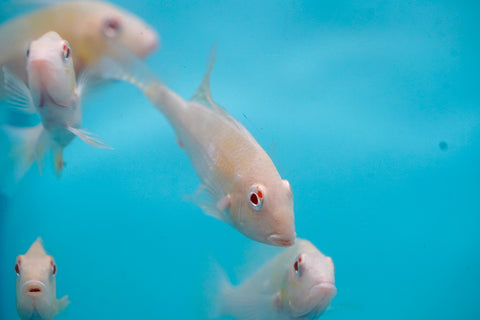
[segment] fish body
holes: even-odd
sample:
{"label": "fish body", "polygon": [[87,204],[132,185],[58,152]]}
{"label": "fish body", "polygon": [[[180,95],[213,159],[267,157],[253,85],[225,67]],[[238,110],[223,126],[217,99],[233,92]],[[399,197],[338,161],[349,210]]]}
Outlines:
{"label": "fish body", "polygon": [[332,259],[324,255],[308,240],[297,239],[295,244],[285,250],[263,266],[253,275],[238,286],[232,286],[222,273],[219,283],[216,303],[213,316],[221,316],[228,315],[241,320],[272,320],[276,319],[285,320],[299,319],[304,320],[317,318],[326,310],[337,291],[335,286],[334,267]]}
{"label": "fish body", "polygon": [[[23,81],[27,82],[26,66],[24,56],[29,43],[51,30],[55,31],[70,43],[75,64],[75,70],[78,75],[87,67],[96,66],[101,56],[108,56],[121,59],[123,48],[141,58],[148,56],[158,45],[158,34],[138,17],[108,2],[96,1],[62,1],[30,13],[19,16],[0,25],[0,66],[5,66],[15,75]],[[0,99],[4,99],[4,93],[0,88]],[[3,83],[3,75],[0,75],[0,83]]]}
{"label": "fish body", "polygon": [[[10,157],[13,161],[29,167],[35,158],[41,170],[43,166],[43,156],[47,151],[52,150],[54,154],[54,165],[57,175],[61,174],[64,165],[63,158],[63,149],[77,136],[91,145],[101,148],[110,148],[99,140],[91,136],[91,134],[81,129],[81,109],[80,100],[85,84],[88,80],[88,76],[80,77],[81,81],[77,85],[71,49],[69,43],[53,31],[49,31],[38,39],[31,42],[26,51],[26,64],[28,87],[6,67],[2,67],[7,95],[7,102],[11,108],[27,113],[38,113],[42,122],[33,128],[18,128],[17,131],[23,131],[23,140],[27,144],[23,147],[12,146],[17,151],[11,153]],[[1,130],[12,131],[9,127],[4,126]],[[27,169],[15,170],[24,173]]]}
{"label": "fish body", "polygon": [[40,238],[38,238],[24,255],[19,255],[16,260],[15,271],[17,275],[16,286],[16,301],[18,314],[22,320],[47,320],[52,319],[70,303],[67,295],[60,299],[56,299],[56,281],[57,267],[53,257],[47,254],[44,249]]}
{"label": "fish body", "polygon": [[166,117],[174,129],[179,143],[189,157],[202,183],[194,199],[206,214],[213,216],[231,225],[251,239],[276,246],[289,246],[293,244],[296,236],[294,224],[293,195],[288,181],[282,179],[271,159],[250,133],[224,109],[215,103],[210,94],[209,81],[214,59],[213,58],[203,81],[192,101],[186,101],[159,81],[149,80],[137,81],[137,85],[142,89],[150,100]]}

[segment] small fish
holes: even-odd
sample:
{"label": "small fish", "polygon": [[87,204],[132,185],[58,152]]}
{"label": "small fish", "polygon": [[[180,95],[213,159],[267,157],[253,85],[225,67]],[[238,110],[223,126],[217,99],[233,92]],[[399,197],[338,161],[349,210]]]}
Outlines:
{"label": "small fish", "polygon": [[[132,57],[129,65],[123,65],[107,77],[131,82],[142,90],[158,110],[162,112],[175,130],[179,144],[188,155],[202,183],[193,200],[202,208],[205,213],[226,222],[251,239],[276,246],[292,246],[296,236],[294,222],[293,195],[289,182],[282,179],[271,159],[250,133],[224,109],[215,103],[210,94],[209,81],[214,59],[214,55],[202,83],[191,101],[186,101],[160,82],[141,61]],[[116,67],[109,67],[111,71]],[[107,75],[108,71],[101,74]]]}
{"label": "small fish", "polygon": [[334,265],[332,259],[324,255],[309,241],[297,238],[295,245],[286,249],[280,254],[258,270],[255,274],[238,286],[232,286],[229,282],[223,271],[219,270],[221,276],[218,288],[217,297],[212,316],[217,317],[229,315],[239,320],[288,320],[299,319],[303,320],[314,319],[322,315],[337,292],[334,275]]}
{"label": "small fish", "polygon": [[52,319],[59,313],[67,307],[70,302],[67,295],[58,300],[56,299],[56,281],[57,267],[53,258],[45,252],[40,238],[38,238],[24,255],[17,256],[16,264],[14,268],[17,275],[16,286],[16,294],[17,312],[22,320],[44,320]]}
{"label": "small fish", "polygon": [[[54,30],[64,39],[68,40],[71,45],[76,74],[80,74],[85,68],[95,66],[101,56],[107,55],[112,57],[121,58],[123,48],[141,58],[145,57],[159,46],[159,37],[155,30],[133,14],[108,2],[96,1],[49,1],[53,3],[44,8],[14,18],[0,25],[0,66],[6,66],[19,78],[26,83],[27,79],[25,64],[24,53],[29,43],[49,31]],[[0,99],[4,98],[3,88],[0,88]],[[2,74],[0,74],[0,83],[3,83]]]}
{"label": "small fish", "polygon": [[59,176],[64,165],[63,158],[63,150],[76,136],[93,146],[101,148],[111,148],[81,128],[81,111],[80,98],[86,82],[88,82],[88,75],[81,77],[77,86],[72,57],[72,51],[68,42],[60,37],[56,32],[50,31],[37,40],[32,41],[26,52],[28,83],[28,87],[5,67],[2,68],[4,76],[9,106],[14,109],[28,113],[39,113],[42,122],[35,127],[19,129],[24,131],[25,140],[29,142],[27,147],[12,157],[27,165],[36,159],[41,170],[43,166],[43,155],[48,150],[52,150],[54,154],[54,164],[56,172]]}

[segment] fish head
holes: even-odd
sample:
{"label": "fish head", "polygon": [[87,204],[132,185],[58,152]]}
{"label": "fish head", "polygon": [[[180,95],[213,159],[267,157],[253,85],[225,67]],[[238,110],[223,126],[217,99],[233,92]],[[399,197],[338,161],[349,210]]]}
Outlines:
{"label": "fish head", "polygon": [[115,55],[122,48],[126,49],[138,57],[143,58],[152,53],[159,45],[159,37],[156,31],[137,16],[112,4],[105,2],[90,2],[92,15],[89,20],[89,28],[85,31],[90,33],[88,39],[95,39],[99,43],[108,43],[115,46],[107,46],[110,51],[102,54]]}
{"label": "fish head", "polygon": [[[245,184],[238,193],[237,204],[230,213],[234,226],[241,232],[250,238],[260,242],[276,246],[290,246],[294,244],[296,236],[294,221],[293,198],[292,190],[287,180],[275,179],[264,179],[264,183],[253,182]],[[274,183],[268,182],[273,180]]]}
{"label": "fish head", "polygon": [[17,275],[16,285],[17,303],[17,311],[22,319],[29,318],[35,315],[39,315],[43,319],[52,319],[56,312],[56,284],[55,279],[57,268],[53,257],[47,254],[44,249],[42,244],[41,239],[37,239],[32,245],[25,255],[18,255],[14,269]]}
{"label": "fish head", "polygon": [[31,42],[26,52],[27,60],[27,70],[29,87],[36,106],[42,106],[42,99],[47,98],[56,104],[62,106],[66,106],[71,104],[76,85],[75,78],[75,72],[73,64],[71,48],[68,42],[60,37],[59,34],[53,31],[49,31],[39,38]]}
{"label": "fish head", "polygon": [[282,286],[281,295],[281,305],[284,311],[289,314],[292,318],[314,318],[320,316],[326,309],[337,292],[335,285],[334,270],[334,265],[332,259],[324,255],[307,240],[297,239],[298,254],[294,260],[288,265]]}

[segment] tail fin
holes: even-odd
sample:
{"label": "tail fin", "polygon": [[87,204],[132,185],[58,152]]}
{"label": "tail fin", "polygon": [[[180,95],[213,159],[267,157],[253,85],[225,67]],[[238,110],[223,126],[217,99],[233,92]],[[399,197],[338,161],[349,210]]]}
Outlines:
{"label": "tail fin", "polygon": [[0,191],[9,196],[13,196],[20,181],[31,166],[35,159],[37,142],[44,127],[40,124],[34,127],[19,127],[4,125],[0,127],[0,148],[5,151],[0,154]]}
{"label": "tail fin", "polygon": [[233,303],[234,302],[235,290],[228,277],[225,271],[218,265],[216,265],[214,275],[215,282],[213,287],[214,293],[209,314],[210,318],[217,318],[223,316],[230,315],[230,311]]}

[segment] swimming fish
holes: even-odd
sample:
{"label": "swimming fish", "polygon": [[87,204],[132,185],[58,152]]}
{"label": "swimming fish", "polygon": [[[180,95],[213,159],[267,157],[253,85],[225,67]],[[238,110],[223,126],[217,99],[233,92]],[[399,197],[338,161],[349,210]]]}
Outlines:
{"label": "swimming fish", "polygon": [[256,273],[238,286],[232,286],[225,275],[221,270],[216,302],[212,315],[216,317],[228,315],[241,320],[304,320],[318,318],[326,309],[337,292],[334,276],[334,265],[332,259],[321,253],[312,243],[307,240],[297,238],[295,245],[288,248],[259,269]]}
{"label": "swimming fish", "polygon": [[[123,65],[108,77],[123,80],[133,83],[142,90],[158,110],[162,112],[169,121],[177,135],[178,143],[188,155],[202,183],[193,199],[207,214],[213,216],[229,224],[251,239],[276,246],[289,246],[293,244],[296,236],[294,222],[293,195],[289,182],[282,179],[271,159],[248,131],[224,109],[215,103],[211,96],[209,86],[210,73],[213,67],[214,58],[213,56],[202,83],[191,101],[186,101],[164,85],[139,60],[132,57],[130,65]],[[108,69],[114,70],[115,66]]]}
{"label": "swimming fish", "polygon": [[53,257],[47,254],[44,249],[40,238],[38,238],[24,255],[18,255],[14,269],[17,275],[16,286],[16,296],[17,312],[22,320],[43,320],[52,319],[59,313],[67,307],[70,302],[67,295],[58,300],[56,299],[56,281],[57,267]]}
{"label": "swimming fish", "polygon": [[[158,34],[138,17],[108,2],[96,1],[62,1],[30,13],[19,16],[0,25],[0,66],[6,66],[14,74],[23,81],[27,81],[26,67],[24,53],[29,43],[49,31],[54,30],[71,45],[76,74],[80,74],[84,68],[96,65],[101,56],[121,57],[121,52],[123,48],[141,58],[146,57],[158,46],[159,40]],[[4,99],[4,92],[0,88],[0,99]],[[3,83],[3,75],[0,74],[0,83]]]}
{"label": "swimming fish", "polygon": [[60,37],[55,31],[49,31],[37,40],[32,41],[26,52],[28,83],[28,87],[5,67],[2,67],[5,80],[5,85],[7,92],[7,101],[12,108],[28,113],[39,113],[42,122],[35,127],[19,129],[24,131],[25,140],[28,141],[28,146],[12,157],[31,160],[15,159],[28,165],[36,158],[41,170],[43,166],[43,155],[48,150],[52,150],[54,154],[54,163],[56,172],[59,176],[64,165],[63,158],[63,150],[76,136],[93,146],[101,148],[111,148],[81,128],[81,111],[80,98],[86,82],[88,82],[88,76],[80,76],[79,85],[76,84],[75,72],[73,67],[72,52],[68,42]]}

